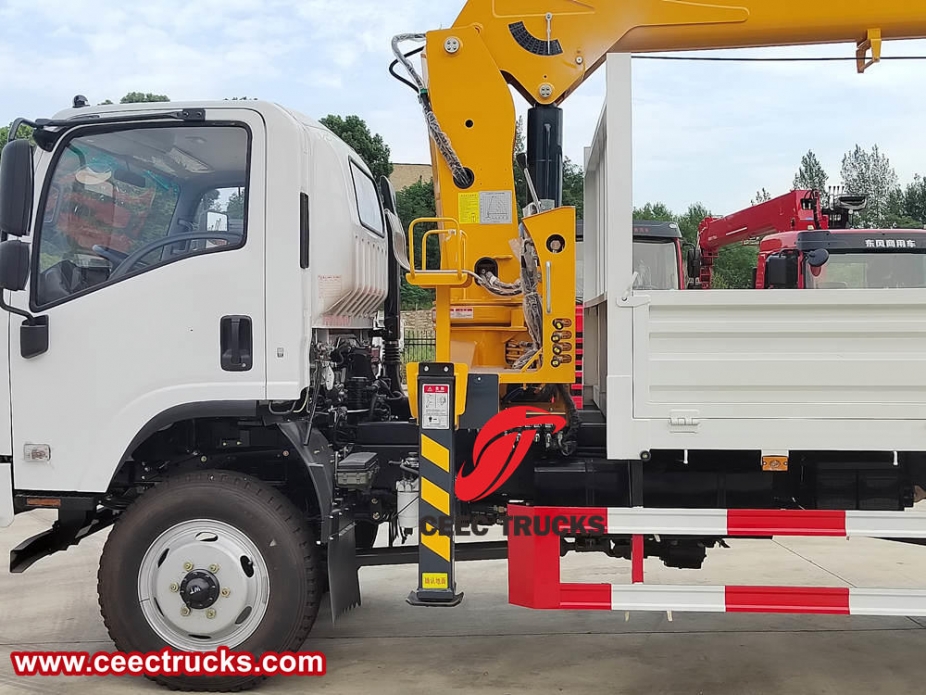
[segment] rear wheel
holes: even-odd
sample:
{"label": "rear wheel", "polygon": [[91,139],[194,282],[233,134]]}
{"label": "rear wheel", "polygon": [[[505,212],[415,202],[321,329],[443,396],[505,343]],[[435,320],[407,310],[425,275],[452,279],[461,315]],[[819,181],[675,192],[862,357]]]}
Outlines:
{"label": "rear wheel", "polygon": [[[166,647],[185,652],[213,651],[223,646],[235,651],[252,653],[298,651],[314,624],[321,599],[321,553],[314,534],[303,515],[283,496],[255,478],[232,472],[202,471],[178,475],[144,494],[117,521],[105,545],[100,564],[98,590],[103,619],[118,650],[126,652],[157,652]],[[261,681],[261,676],[179,676],[155,676],[158,682],[173,689],[227,692],[248,689]]]}

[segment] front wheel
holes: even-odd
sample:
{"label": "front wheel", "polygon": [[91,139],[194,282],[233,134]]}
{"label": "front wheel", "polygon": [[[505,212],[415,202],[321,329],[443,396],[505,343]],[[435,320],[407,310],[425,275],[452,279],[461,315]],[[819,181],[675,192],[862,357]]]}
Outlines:
{"label": "front wheel", "polygon": [[[314,624],[321,600],[320,553],[314,534],[302,514],[280,493],[252,477],[226,471],[198,471],[171,478],[144,494],[121,515],[107,540],[100,563],[98,586],[101,613],[118,651],[152,653],[167,647],[184,652],[214,651],[223,646],[233,651],[254,654],[299,650]],[[261,675],[209,676],[161,675],[153,679],[171,689],[227,692],[248,689],[262,680]]]}

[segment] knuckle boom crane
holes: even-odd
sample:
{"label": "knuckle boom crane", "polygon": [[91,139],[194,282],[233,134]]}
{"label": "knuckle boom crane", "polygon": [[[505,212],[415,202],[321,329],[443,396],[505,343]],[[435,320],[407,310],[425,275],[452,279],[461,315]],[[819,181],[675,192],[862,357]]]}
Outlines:
{"label": "knuckle boom crane", "polygon": [[[450,524],[438,529],[436,517],[489,520],[522,515],[537,523],[568,504],[638,506],[644,495],[656,506],[701,506],[685,489],[703,484],[717,492],[718,514],[726,513],[722,479],[745,464],[733,451],[710,452],[695,465],[688,452],[643,452],[638,461],[611,461],[602,453],[607,427],[596,405],[579,411],[567,388],[576,380],[576,350],[574,208],[562,206],[563,102],[614,53],[649,52],[852,42],[859,74],[881,59],[882,41],[926,37],[926,15],[901,0],[878,5],[860,0],[814,6],[779,0],[708,3],[667,0],[597,1],[469,0],[451,28],[394,37],[392,74],[415,90],[429,129],[438,218],[414,221],[407,230],[411,253],[407,281],[436,291],[437,356],[433,362],[408,365],[410,408],[420,424],[421,515],[430,515],[422,527],[418,588],[408,599],[415,605],[454,605],[460,601],[453,574],[454,534]],[[530,607],[617,607],[617,593],[584,585],[558,584],[559,541],[522,541],[516,534],[508,539],[510,601]],[[642,556],[654,553],[674,567],[699,567],[705,550],[733,528],[720,523],[715,536],[687,531],[670,543],[656,535],[626,532],[634,523],[609,508],[595,507],[609,518],[608,539],[576,539],[569,549],[595,549],[633,560],[635,582],[642,581]],[[741,503],[758,507],[787,505],[803,495],[785,475],[772,490],[754,495],[763,474],[789,461],[763,449],[754,473],[744,474]],[[480,497],[454,495],[454,484],[485,471],[491,448],[477,439],[498,428],[510,444],[494,451],[505,459],[494,484]],[[515,163],[527,174],[528,206],[519,211],[512,167],[516,123],[512,89],[528,102],[527,153]],[[820,496],[801,503],[818,507],[841,503],[827,497],[824,468],[808,461]],[[430,236],[440,239],[440,267],[415,266]],[[796,193],[788,199],[801,218],[821,212]],[[530,421],[540,413],[561,413],[563,427]],[[698,417],[672,417],[672,426],[698,428]],[[425,221],[438,226],[416,242],[413,229]],[[845,504],[869,505],[861,491]],[[865,463],[856,461],[848,467],[864,478]],[[909,507],[905,492],[889,509]],[[518,427],[513,409],[521,406],[523,422]],[[399,77],[393,69],[400,63],[410,78]],[[708,249],[706,279],[716,251]],[[523,437],[534,437],[535,447],[526,446]],[[404,53],[409,42],[424,44]],[[477,432],[473,461],[468,454]],[[778,230],[773,218],[766,232]],[[642,605],[632,598],[620,605]],[[412,63],[420,53],[421,69]],[[607,369],[607,359],[594,368]]]}
{"label": "knuckle boom crane", "polygon": [[[469,371],[491,371],[503,386],[529,380],[541,384],[571,384],[574,379],[574,346],[553,353],[553,340],[573,314],[574,254],[574,209],[562,207],[562,103],[600,67],[609,52],[648,52],[851,42],[856,44],[859,72],[880,59],[884,40],[916,38],[926,34],[926,19],[902,0],[893,0],[888,7],[859,0],[841,3],[838,12],[827,6],[765,0],[713,3],[648,0],[614,2],[555,0],[539,5],[531,0],[469,0],[450,29],[394,37],[396,57],[411,79],[400,78],[416,91],[429,127],[440,228],[433,233],[441,240],[441,268],[410,268],[409,283],[437,290],[437,361],[468,365]],[[537,209],[519,223],[512,164],[516,119],[511,87],[528,101],[527,156],[521,164],[530,172]],[[526,315],[524,302],[516,287],[522,276],[521,248],[536,252],[539,269],[531,269],[527,276],[535,276],[543,317]],[[522,343],[536,355],[518,362]],[[425,44],[406,54],[401,47],[411,41]],[[422,68],[416,70],[411,58],[420,52]]]}

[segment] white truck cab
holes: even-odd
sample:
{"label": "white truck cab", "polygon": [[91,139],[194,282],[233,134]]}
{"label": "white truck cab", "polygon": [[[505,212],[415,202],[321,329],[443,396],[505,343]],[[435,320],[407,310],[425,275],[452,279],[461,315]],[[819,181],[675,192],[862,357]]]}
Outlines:
{"label": "white truck cab", "polygon": [[[27,121],[35,141],[11,140],[0,160],[0,285],[4,289],[0,349],[10,368],[0,370],[0,453],[0,525],[9,526],[15,514],[42,507],[59,510],[55,527],[13,550],[10,570],[17,572],[119,519],[104,550],[100,578],[101,605],[113,638],[121,649],[238,647],[259,650],[297,648],[311,628],[325,584],[325,549],[331,574],[341,567],[334,551],[345,527],[350,547],[361,540],[335,510],[334,462],[351,464],[350,452],[332,439],[361,420],[383,420],[402,407],[401,386],[372,371],[370,354],[375,320],[397,275],[388,262],[397,227],[380,202],[392,197],[353,150],[314,120],[266,101],[88,106],[76,105],[48,120]],[[336,613],[357,601],[356,572],[346,551],[346,571],[330,594]],[[359,460],[359,479],[369,482],[374,455]],[[197,679],[165,679],[173,687],[198,687]],[[218,678],[209,687],[239,687],[240,681]],[[208,606],[191,598],[204,592],[218,597]]]}
{"label": "white truck cab", "polygon": [[[202,114],[202,118],[132,121],[132,115],[155,115],[151,105],[92,110],[101,117],[118,116],[124,122],[76,125],[56,132],[46,150],[36,147],[34,221],[25,239],[32,252],[29,284],[9,298],[11,305],[47,321],[48,346],[38,354],[19,354],[17,330],[12,332],[11,388],[13,396],[12,454],[17,489],[65,492],[104,492],[138,436],[169,423],[170,413],[252,408],[256,401],[295,401],[308,385],[311,331],[369,330],[386,293],[386,232],[375,183],[362,161],[318,123],[268,103],[161,106],[161,113]],[[210,209],[226,214],[230,230],[216,233],[205,224]],[[90,108],[60,113],[54,120],[88,119]],[[35,397],[64,391],[69,397]]]}

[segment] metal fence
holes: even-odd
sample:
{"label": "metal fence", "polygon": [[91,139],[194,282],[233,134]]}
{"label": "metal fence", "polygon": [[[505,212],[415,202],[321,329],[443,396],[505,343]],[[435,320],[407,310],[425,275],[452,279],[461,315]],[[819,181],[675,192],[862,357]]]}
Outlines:
{"label": "metal fence", "polygon": [[404,342],[402,358],[402,377],[404,382],[406,380],[405,371],[405,364],[433,360],[436,358],[436,335],[434,331],[418,330],[410,330],[406,329],[404,336]]}

